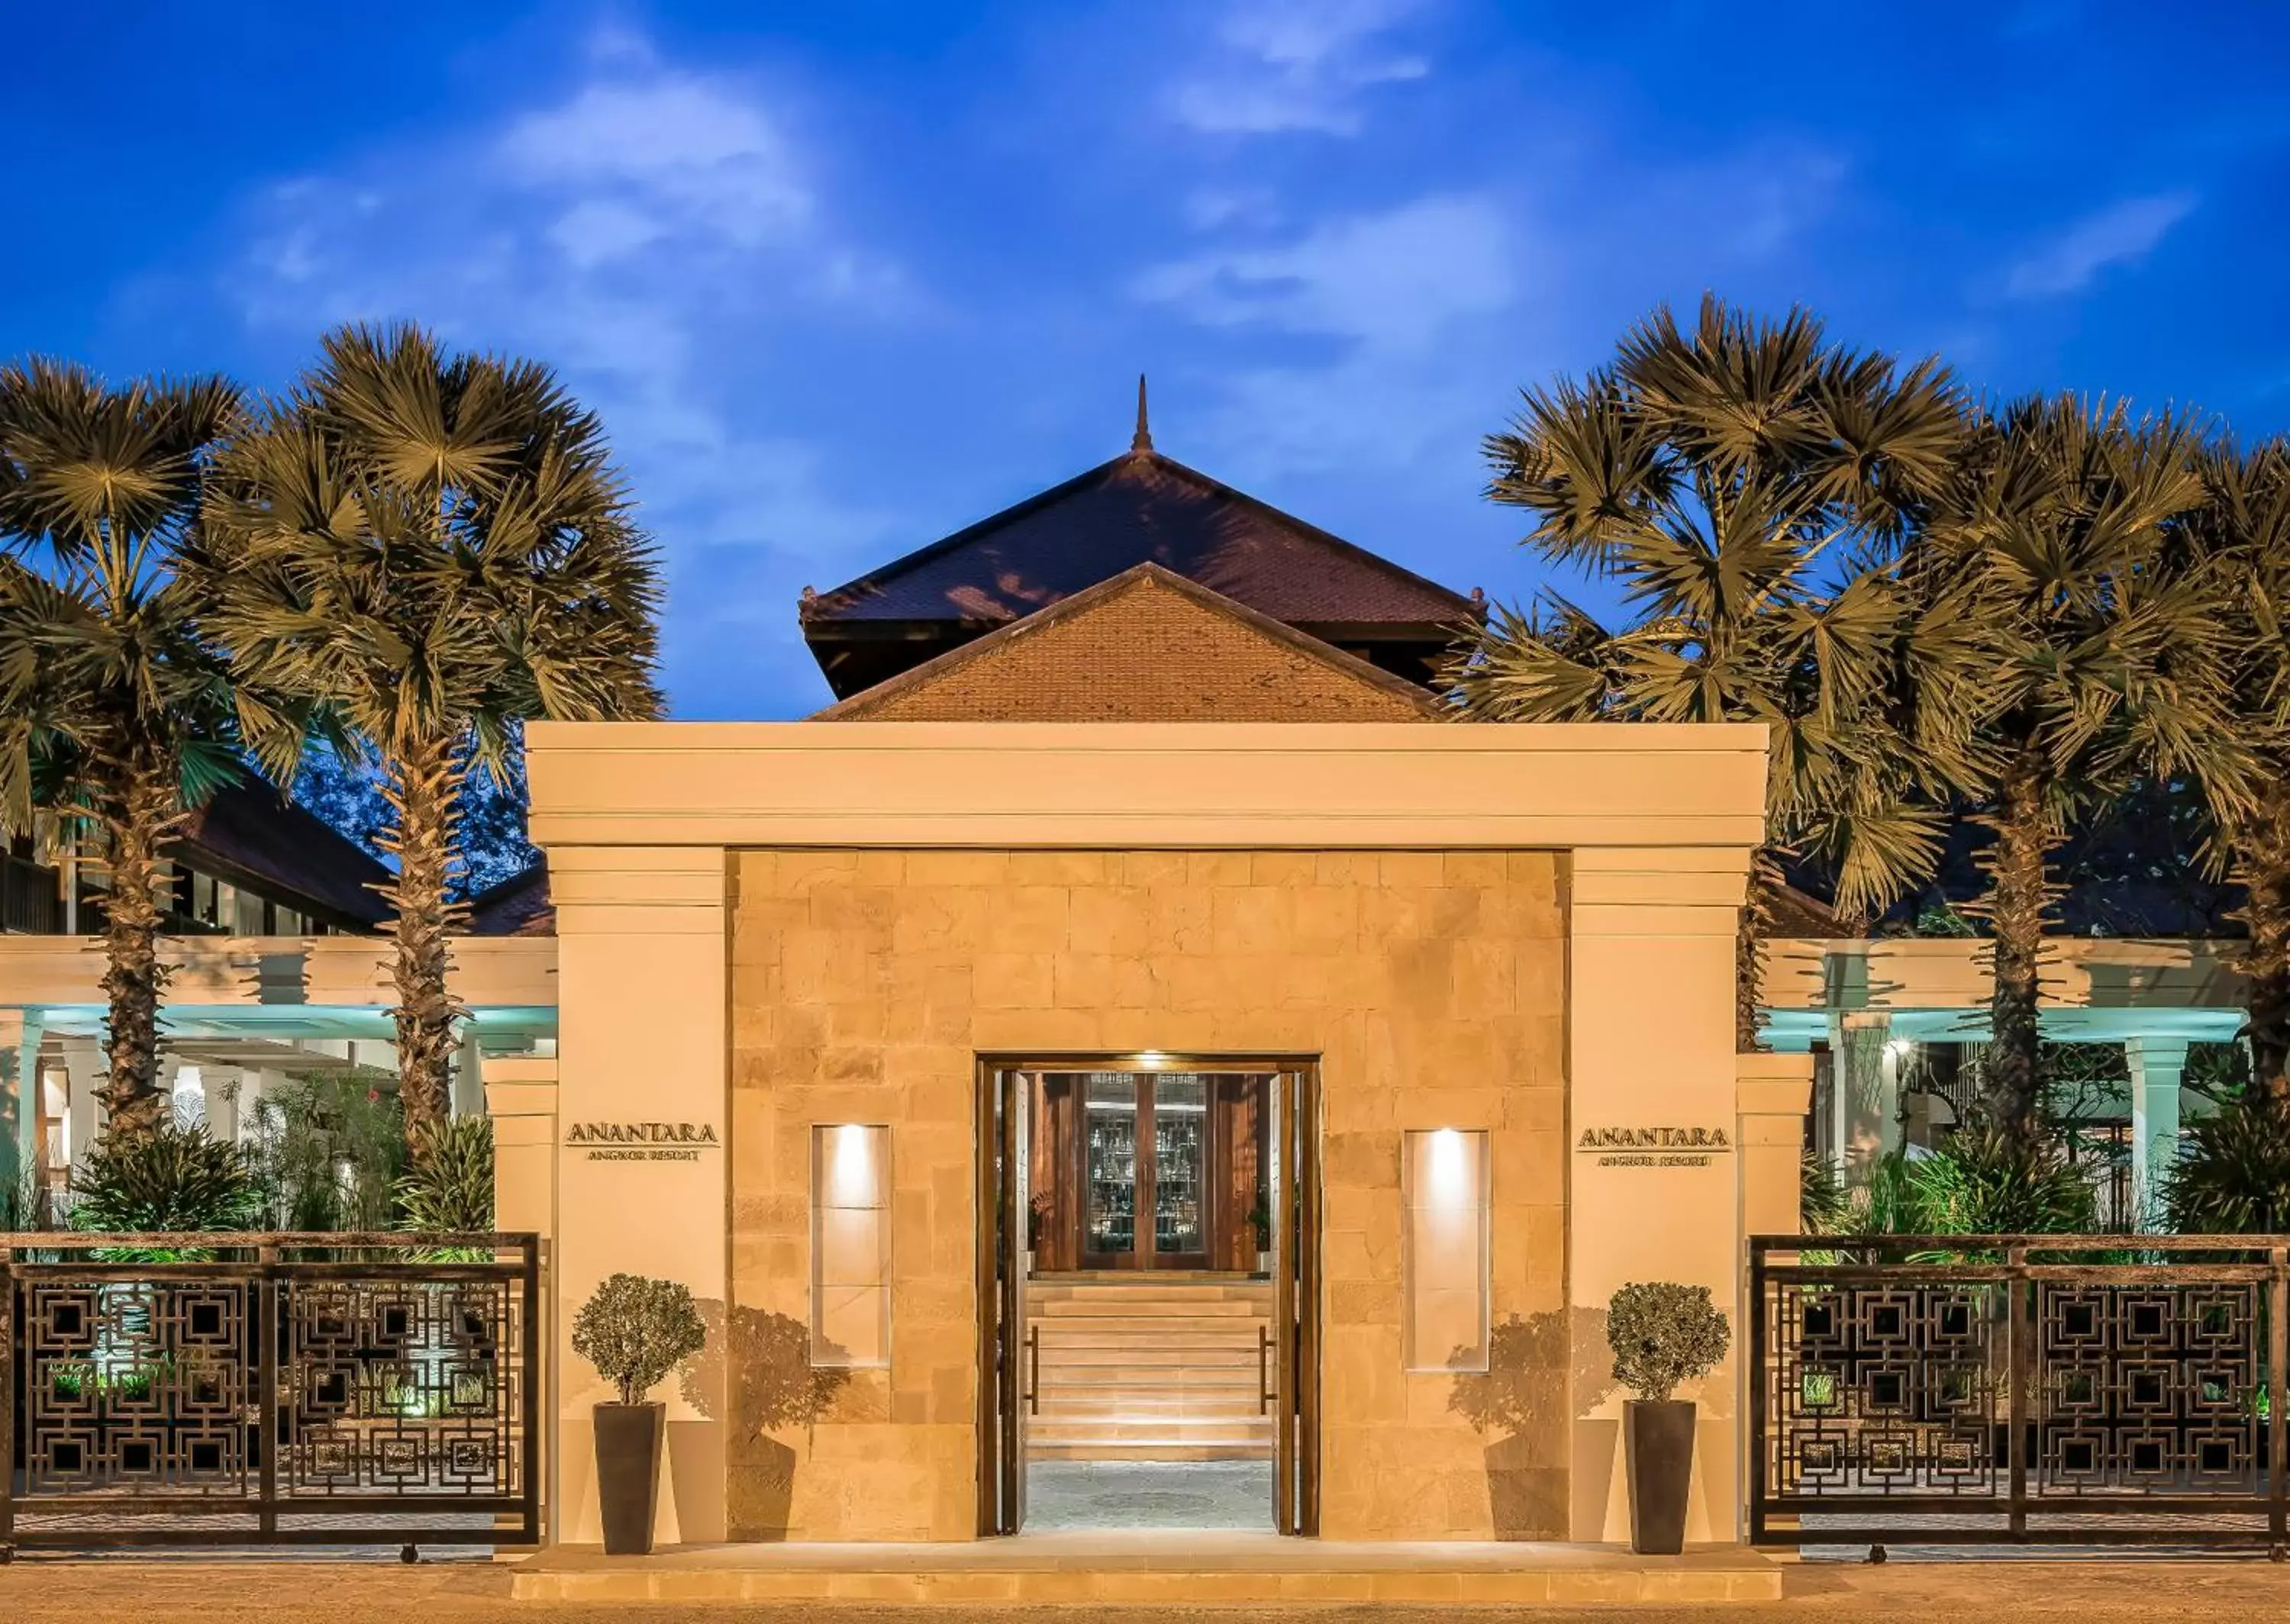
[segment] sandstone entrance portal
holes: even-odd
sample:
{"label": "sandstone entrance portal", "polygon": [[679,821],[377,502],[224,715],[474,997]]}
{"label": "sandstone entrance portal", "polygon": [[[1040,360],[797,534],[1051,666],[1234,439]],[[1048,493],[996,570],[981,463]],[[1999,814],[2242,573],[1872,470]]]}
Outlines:
{"label": "sandstone entrance portal", "polygon": [[1306,1058],[1181,1056],[1150,1052],[1118,1056],[981,1058],[979,1069],[980,1532],[1127,1526],[1261,1528],[1295,1534],[1317,1532],[1317,1065]]}

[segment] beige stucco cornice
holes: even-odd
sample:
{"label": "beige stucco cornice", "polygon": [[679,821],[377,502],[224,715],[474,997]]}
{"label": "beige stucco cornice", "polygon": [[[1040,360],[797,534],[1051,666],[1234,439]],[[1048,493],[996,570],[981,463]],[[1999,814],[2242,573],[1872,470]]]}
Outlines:
{"label": "beige stucco cornice", "polygon": [[[382,1008],[395,1002],[391,945],[385,938],[343,935],[312,938],[164,937],[158,945],[161,961],[172,968],[166,996],[172,1004]],[[454,937],[450,943],[449,990],[468,1006],[544,1008],[556,1004],[557,941],[552,937]],[[105,949],[100,937],[0,936],[0,1007],[92,1006],[104,1003]]]}
{"label": "beige stucco cornice", "polygon": [[534,840],[544,847],[940,846],[1469,848],[1726,848],[1744,852],[1762,838],[1765,730],[1749,725],[1291,724],[661,723],[532,724],[527,735]]}
{"label": "beige stucco cornice", "polygon": [[[1993,991],[1988,941],[1978,939],[1885,939],[1861,940],[1785,940],[1770,943],[1761,981],[1760,1004],[1775,1010],[1867,1010],[1973,1009],[1986,1005]],[[2195,939],[2048,938],[2039,975],[2046,1002],[2064,1007],[2239,1008],[2247,1001],[2246,981],[2239,968],[2240,942]]]}

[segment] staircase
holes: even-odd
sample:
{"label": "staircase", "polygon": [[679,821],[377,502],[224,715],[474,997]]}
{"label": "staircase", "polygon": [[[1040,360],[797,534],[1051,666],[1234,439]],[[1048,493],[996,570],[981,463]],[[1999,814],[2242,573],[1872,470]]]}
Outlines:
{"label": "staircase", "polygon": [[1271,1326],[1272,1286],[1264,1281],[1191,1281],[1146,1276],[1136,1280],[1029,1280],[1027,1290],[1028,1325],[1038,1347],[1037,1405],[1026,1418],[1027,1452],[1031,1459],[1077,1460],[1200,1460],[1269,1459],[1275,1441],[1271,1405],[1260,1403],[1260,1377],[1272,1355],[1260,1352],[1260,1339]]}

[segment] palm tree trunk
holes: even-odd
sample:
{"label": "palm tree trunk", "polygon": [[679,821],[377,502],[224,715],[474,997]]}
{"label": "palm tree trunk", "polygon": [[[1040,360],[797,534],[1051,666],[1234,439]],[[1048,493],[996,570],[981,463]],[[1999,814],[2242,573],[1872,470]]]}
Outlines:
{"label": "palm tree trunk", "polygon": [[400,1087],[409,1151],[417,1158],[425,1154],[429,1128],[449,1115],[451,1065],[461,1010],[448,992],[449,933],[460,911],[447,897],[461,776],[450,742],[425,741],[408,748],[392,765],[392,782],[385,793],[397,818],[381,844],[399,857],[398,876],[382,892],[394,908],[396,1028]]}
{"label": "palm tree trunk", "polygon": [[2237,856],[2248,896],[2242,915],[2251,940],[2243,966],[2248,980],[2247,1034],[2250,1041],[2254,1090],[2279,1102],[2290,1102],[2290,1079],[2286,1079],[2286,1063],[2290,1063],[2290,809],[2275,803],[2236,833]]}
{"label": "palm tree trunk", "polygon": [[2041,1084],[2038,1073],[2040,972],[2045,915],[2049,900],[2046,866],[2051,835],[2041,771],[2025,752],[2006,769],[1995,815],[1987,820],[1998,836],[1986,859],[1990,882],[1987,909],[1994,933],[1991,1027],[1983,1108],[1992,1123],[2023,1139],[2036,1132]]}
{"label": "palm tree trunk", "polygon": [[101,983],[109,1003],[105,1041],[107,1068],[98,1096],[107,1113],[107,1132],[133,1136],[149,1135],[161,1120],[165,1102],[157,1087],[159,1011],[172,969],[159,961],[156,946],[162,913],[155,896],[161,860],[160,849],[175,812],[175,796],[170,775],[148,764],[124,769],[123,792],[108,818],[110,890],[107,906],[107,969]]}
{"label": "palm tree trunk", "polygon": [[1778,879],[1779,867],[1770,847],[1758,847],[1752,854],[1746,895],[1737,924],[1735,1018],[1737,1054],[1760,1053],[1764,1048],[1759,1019],[1762,974],[1771,921],[1771,884]]}

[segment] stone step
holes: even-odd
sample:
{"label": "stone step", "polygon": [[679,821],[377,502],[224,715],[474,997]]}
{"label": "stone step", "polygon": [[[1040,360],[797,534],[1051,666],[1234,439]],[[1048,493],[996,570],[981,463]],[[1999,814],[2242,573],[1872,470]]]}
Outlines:
{"label": "stone step", "polygon": [[1261,1408],[1259,1391],[1253,1388],[1197,1388],[1181,1389],[1096,1388],[1045,1386],[1038,1391],[1039,1413],[1110,1412],[1118,1412],[1144,1419],[1164,1414],[1172,1416],[1201,1413],[1254,1415]]}
{"label": "stone step", "polygon": [[1036,1370],[1141,1370],[1152,1382],[1172,1370],[1219,1370],[1228,1375],[1278,1362],[1274,1358],[1258,1359],[1256,1347],[1195,1347],[1191,1349],[1166,1349],[1163,1347],[1045,1347],[1039,1358],[1029,1358]]}
{"label": "stone step", "polygon": [[1027,1422],[1028,1444],[1099,1442],[1136,1444],[1235,1444],[1269,1441],[1275,1433],[1271,1419],[1209,1418],[1160,1419],[1138,1420],[1119,1417],[1064,1420],[1029,1416]]}
{"label": "stone step", "polygon": [[1055,1332],[1046,1327],[1037,1327],[1036,1343],[1045,1351],[1132,1350],[1149,1356],[1155,1362],[1182,1362],[1197,1354],[1221,1356],[1242,1352],[1253,1356],[1259,1347],[1267,1345],[1253,1327],[1224,1332],[1178,1327],[1159,1334],[1141,1331],[1119,1332]]}
{"label": "stone step", "polygon": [[1275,1291],[1269,1282],[1208,1285],[1120,1283],[1102,1285],[1055,1285],[1029,1280],[1025,1290],[1029,1301],[1075,1306],[1095,1303],[1125,1301],[1224,1303],[1271,1302]]}
{"label": "stone step", "polygon": [[1027,1308],[1036,1350],[1037,1410],[1028,1417],[1028,1451],[1032,1458],[1079,1460],[1175,1460],[1265,1459],[1271,1447],[1274,1424],[1258,1388],[1274,1301],[1269,1283],[1137,1282],[1029,1284]]}
{"label": "stone step", "polygon": [[1163,1461],[1199,1461],[1270,1459],[1274,1442],[1269,1437],[1261,1441],[1205,1444],[1097,1439],[1035,1443],[1029,1439],[1028,1456],[1035,1460],[1096,1461],[1115,1460]]}
{"label": "stone step", "polygon": [[1268,1316],[1273,1306],[1269,1293],[1243,1297],[1206,1297],[1192,1294],[1163,1294],[1122,1290],[1082,1298],[1029,1294],[1029,1309],[1036,1317],[1085,1318],[1103,1316],[1121,1317],[1148,1315],[1157,1317],[1174,1313],[1209,1317]]}
{"label": "stone step", "polygon": [[1163,1390],[1254,1391],[1259,1384],[1256,1365],[1155,1367],[1150,1365],[1054,1365],[1045,1361],[1041,1369],[1042,1390],[1159,1391]]}

